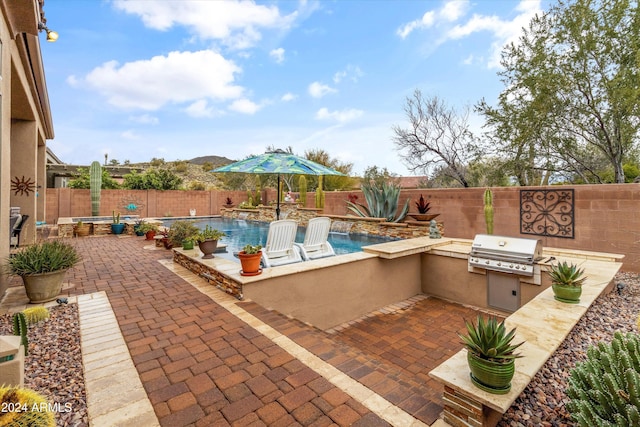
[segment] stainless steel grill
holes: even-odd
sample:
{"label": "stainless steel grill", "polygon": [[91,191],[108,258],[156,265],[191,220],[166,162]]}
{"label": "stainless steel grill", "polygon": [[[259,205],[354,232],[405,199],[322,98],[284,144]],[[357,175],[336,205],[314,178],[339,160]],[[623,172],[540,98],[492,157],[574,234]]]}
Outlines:
{"label": "stainless steel grill", "polygon": [[469,266],[484,269],[528,276],[533,276],[534,272],[534,263],[542,259],[542,240],[479,234],[475,236],[469,256]]}

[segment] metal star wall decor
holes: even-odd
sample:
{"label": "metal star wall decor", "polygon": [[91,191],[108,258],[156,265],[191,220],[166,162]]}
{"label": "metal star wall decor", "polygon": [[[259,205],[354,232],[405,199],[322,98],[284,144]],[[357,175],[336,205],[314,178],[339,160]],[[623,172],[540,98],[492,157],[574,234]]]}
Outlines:
{"label": "metal star wall decor", "polygon": [[31,180],[31,178],[26,179],[23,175],[21,179],[16,176],[15,178],[11,180],[11,190],[15,192],[14,196],[23,195],[29,196],[31,192],[35,192],[36,182]]}

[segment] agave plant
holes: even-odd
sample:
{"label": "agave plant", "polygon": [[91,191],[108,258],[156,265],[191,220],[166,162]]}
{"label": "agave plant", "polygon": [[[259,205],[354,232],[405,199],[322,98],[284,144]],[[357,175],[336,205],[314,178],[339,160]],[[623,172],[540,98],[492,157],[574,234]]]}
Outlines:
{"label": "agave plant", "polygon": [[477,356],[483,359],[499,362],[507,361],[517,358],[522,357],[519,353],[515,353],[516,349],[521,346],[524,342],[516,344],[510,344],[515,335],[515,328],[507,333],[506,328],[503,321],[499,323],[496,317],[490,317],[485,321],[481,315],[478,315],[476,324],[465,320],[465,324],[467,329],[468,335],[458,334],[466,348]]}
{"label": "agave plant", "polygon": [[577,265],[568,263],[563,261],[557,264],[553,265],[548,273],[553,284],[572,287],[580,287],[586,279],[584,275],[584,269],[579,269]]}
{"label": "agave plant", "polygon": [[409,199],[407,199],[400,213],[397,218],[395,216],[398,209],[400,192],[400,186],[384,182],[380,188],[373,182],[367,184],[363,184],[361,188],[368,206],[361,204],[347,201],[347,208],[361,217],[386,218],[389,222],[398,222],[405,218],[409,209]]}

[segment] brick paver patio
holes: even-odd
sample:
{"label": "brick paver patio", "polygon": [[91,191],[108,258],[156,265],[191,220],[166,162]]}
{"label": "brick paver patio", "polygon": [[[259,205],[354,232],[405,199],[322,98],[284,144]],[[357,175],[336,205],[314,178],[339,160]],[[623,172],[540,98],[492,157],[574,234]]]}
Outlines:
{"label": "brick paver patio", "polygon": [[[191,426],[305,425],[314,426],[342,425],[371,426],[391,425],[373,411],[193,286],[187,281],[163,266],[159,261],[171,259],[171,251],[150,249],[150,243],[139,237],[104,236],[73,239],[83,257],[83,263],[68,272],[67,279],[74,286],[67,291],[70,296],[102,291],[106,292],[142,383],[161,425],[170,427]],[[425,424],[431,425],[442,412],[441,386],[428,378],[428,372],[461,348],[456,332],[464,329],[463,319],[475,317],[474,309],[436,299],[418,297],[408,306],[392,312],[379,312],[336,331],[325,332],[261,307],[250,301],[235,301],[237,306]]]}

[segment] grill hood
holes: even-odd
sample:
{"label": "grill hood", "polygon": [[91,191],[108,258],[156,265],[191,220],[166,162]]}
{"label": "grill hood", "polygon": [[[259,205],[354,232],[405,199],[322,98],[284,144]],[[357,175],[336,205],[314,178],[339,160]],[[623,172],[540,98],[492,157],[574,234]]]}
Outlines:
{"label": "grill hood", "polygon": [[469,265],[473,267],[518,274],[529,275],[533,275],[533,264],[542,258],[542,240],[482,234],[477,234],[474,239],[469,257]]}

